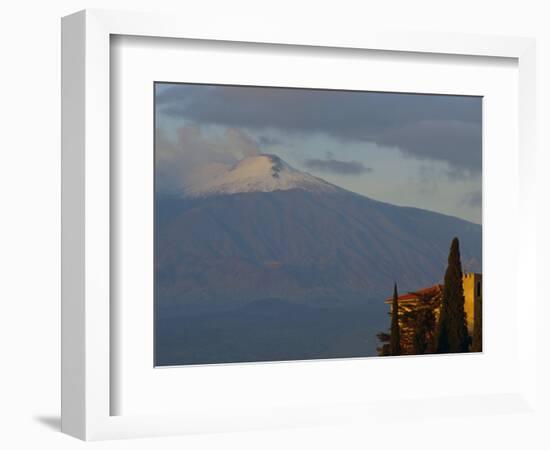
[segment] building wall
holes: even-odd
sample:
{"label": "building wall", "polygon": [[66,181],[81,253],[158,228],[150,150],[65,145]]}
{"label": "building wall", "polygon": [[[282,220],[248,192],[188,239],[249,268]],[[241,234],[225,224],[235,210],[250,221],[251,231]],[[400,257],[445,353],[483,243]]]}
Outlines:
{"label": "building wall", "polygon": [[473,331],[475,317],[474,312],[475,304],[476,300],[480,300],[482,295],[482,275],[477,273],[467,273],[463,275],[463,285],[465,301],[465,309],[467,325],[469,334],[472,335]]}

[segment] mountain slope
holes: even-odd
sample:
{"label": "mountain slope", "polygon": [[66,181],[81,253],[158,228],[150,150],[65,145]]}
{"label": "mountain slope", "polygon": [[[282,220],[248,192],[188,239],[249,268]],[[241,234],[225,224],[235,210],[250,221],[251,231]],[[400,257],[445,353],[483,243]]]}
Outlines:
{"label": "mountain slope", "polygon": [[262,299],[277,298],[295,303],[330,306],[385,299],[396,280],[401,291],[411,290],[440,281],[443,277],[450,241],[456,235],[460,239],[463,263],[467,270],[481,270],[481,227],[460,219],[419,209],[393,206],[355,194],[293,169],[276,157],[262,156],[254,161],[242,162],[213,181],[187,191],[183,197],[157,197],[156,249],[157,253],[157,294],[161,305],[185,305],[190,310],[206,308],[229,308]]}

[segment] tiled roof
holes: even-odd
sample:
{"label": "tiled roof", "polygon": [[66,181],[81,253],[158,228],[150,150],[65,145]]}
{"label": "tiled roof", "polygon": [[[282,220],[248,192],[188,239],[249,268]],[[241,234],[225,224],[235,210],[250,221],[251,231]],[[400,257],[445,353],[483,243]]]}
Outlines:
{"label": "tiled roof", "polygon": [[[398,297],[398,302],[403,301],[413,300],[417,300],[424,296],[434,296],[441,293],[444,285],[437,284],[430,287],[418,290],[418,291],[411,292],[402,295]],[[386,303],[390,303],[393,301],[393,297],[391,297],[386,299]]]}

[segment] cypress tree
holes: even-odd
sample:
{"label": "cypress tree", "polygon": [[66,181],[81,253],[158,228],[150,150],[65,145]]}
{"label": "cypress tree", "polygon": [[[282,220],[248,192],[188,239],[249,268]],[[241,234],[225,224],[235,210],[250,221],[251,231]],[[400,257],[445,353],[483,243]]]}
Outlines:
{"label": "cypress tree", "polygon": [[458,238],[455,237],[452,241],[448,259],[448,265],[445,274],[443,294],[439,323],[437,345],[437,353],[453,353],[468,352],[469,339],[464,308],[465,303],[462,280],[462,270],[460,258],[459,243]]}
{"label": "cypress tree", "polygon": [[391,330],[390,328],[390,355],[395,356],[401,354],[400,331],[399,325],[398,302],[397,286],[394,283],[394,289],[392,305]]}
{"label": "cypress tree", "polygon": [[476,296],[474,302],[474,321],[472,343],[471,352],[482,352],[482,296]]}

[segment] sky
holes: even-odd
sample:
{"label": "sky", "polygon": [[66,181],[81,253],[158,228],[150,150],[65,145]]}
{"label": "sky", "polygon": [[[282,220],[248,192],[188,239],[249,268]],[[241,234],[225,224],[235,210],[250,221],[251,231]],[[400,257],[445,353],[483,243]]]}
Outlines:
{"label": "sky", "polygon": [[209,163],[233,163],[244,157],[265,153],[277,155],[294,167],[344,188],[374,199],[398,205],[411,206],[455,216],[481,224],[482,122],[482,97],[280,88],[169,83],[155,83],[155,140],[157,188],[167,192],[180,190],[197,167]]}

